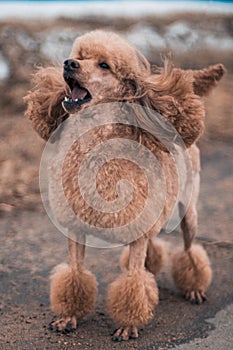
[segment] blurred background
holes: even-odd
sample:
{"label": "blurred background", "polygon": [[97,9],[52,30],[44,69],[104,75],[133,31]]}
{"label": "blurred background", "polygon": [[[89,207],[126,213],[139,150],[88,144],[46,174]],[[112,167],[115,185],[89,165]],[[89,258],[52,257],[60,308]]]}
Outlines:
{"label": "blurred background", "polygon": [[43,147],[43,143],[31,128],[28,121],[24,117],[25,106],[22,98],[30,88],[31,75],[36,66],[53,65],[61,64],[69,54],[74,38],[88,31],[99,28],[118,32],[143,52],[153,64],[161,65],[161,53],[172,52],[175,65],[179,67],[196,69],[220,62],[226,66],[227,73],[219,85],[206,100],[207,115],[206,120],[206,132],[204,138],[209,138],[212,145],[215,139],[230,142],[232,138],[233,44],[233,5],[231,1],[218,2],[212,1],[188,1],[184,2],[170,1],[103,1],[41,2],[25,1],[4,2],[0,1],[0,135],[0,171],[1,177],[0,198],[0,210],[4,211],[16,208],[35,210],[41,210],[41,204],[38,186],[38,171],[40,158]]}
{"label": "blurred background", "polygon": [[[198,337],[205,338],[213,327],[205,319],[215,316],[217,312],[233,301],[232,250],[233,246],[232,227],[232,208],[233,204],[232,187],[232,161],[233,131],[232,127],[233,103],[233,1],[152,1],[0,1],[0,348],[5,350],[30,349],[95,349],[108,350],[119,346],[111,341],[110,335],[114,328],[113,322],[107,314],[105,305],[107,285],[120,273],[118,261],[121,250],[99,250],[88,247],[86,263],[99,280],[99,293],[97,307],[93,315],[81,322],[77,333],[66,335],[49,332],[47,327],[53,316],[49,306],[49,273],[55,265],[67,259],[65,237],[50,223],[41,201],[39,187],[39,169],[41,156],[45,144],[32,128],[24,113],[26,107],[22,99],[31,87],[32,74],[37,66],[61,65],[69,54],[74,38],[88,31],[99,28],[118,32],[143,52],[152,64],[161,65],[161,54],[172,52],[175,65],[186,69],[199,69],[215,63],[223,63],[228,70],[223,79],[205,100],[206,110],[206,131],[198,143],[201,150],[201,161],[202,165],[200,198],[198,203],[199,225],[196,241],[204,245],[210,257],[214,273],[213,281],[208,293],[209,301],[203,305],[191,307],[182,297],[172,283],[169,270],[161,272],[157,279],[160,291],[160,302],[154,318],[144,330],[138,341],[120,343],[120,349],[164,350]],[[165,237],[177,249],[182,242],[179,232],[175,231]],[[232,341],[222,334],[218,339],[227,343],[225,348],[212,341],[208,348],[228,349]],[[222,330],[228,330],[221,318]],[[196,345],[202,349],[206,346]]]}

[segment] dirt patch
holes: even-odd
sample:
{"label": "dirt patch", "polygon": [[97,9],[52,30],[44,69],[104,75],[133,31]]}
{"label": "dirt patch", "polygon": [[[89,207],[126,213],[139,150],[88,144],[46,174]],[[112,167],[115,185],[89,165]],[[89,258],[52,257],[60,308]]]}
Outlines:
{"label": "dirt patch", "polygon": [[0,119],[0,132],[1,136],[0,143],[1,150],[0,157],[0,164],[1,176],[0,193],[1,197],[0,206],[0,211],[3,210],[9,211],[14,208],[34,210],[42,210],[39,188],[39,170],[40,158],[44,143],[33,130],[22,114],[18,115],[2,115]]}
{"label": "dirt patch", "polygon": [[[207,142],[202,142],[202,178],[201,193],[199,205],[200,219],[200,226],[197,242],[204,244],[210,256],[214,272],[213,282],[208,292],[209,300],[202,306],[194,306],[185,301],[175,288],[171,279],[169,266],[157,277],[160,293],[160,302],[155,311],[155,315],[152,321],[142,330],[138,341],[131,341],[119,344],[112,343],[110,335],[114,329],[114,324],[107,314],[105,305],[107,285],[120,273],[118,261],[121,249],[107,250],[88,248],[86,260],[87,267],[97,276],[99,284],[99,294],[96,309],[90,316],[80,322],[76,332],[68,335],[53,333],[48,329],[48,325],[54,316],[49,308],[49,274],[54,265],[67,260],[65,237],[53,227],[45,213],[36,211],[24,211],[19,208],[15,209],[10,213],[3,213],[0,222],[0,293],[1,297],[0,308],[0,344],[2,349],[10,350],[23,349],[91,349],[165,349],[197,337],[205,337],[212,326],[204,320],[213,316],[227,304],[233,301],[232,249],[233,245],[231,234],[232,209],[232,197],[230,191],[232,180],[230,176],[231,143],[215,142],[214,144]],[[161,237],[177,246],[182,242],[179,232],[174,232]]]}

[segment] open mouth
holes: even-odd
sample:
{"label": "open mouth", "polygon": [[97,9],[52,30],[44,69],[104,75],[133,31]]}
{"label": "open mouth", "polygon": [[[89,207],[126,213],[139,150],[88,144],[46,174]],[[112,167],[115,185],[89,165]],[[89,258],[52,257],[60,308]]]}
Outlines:
{"label": "open mouth", "polygon": [[65,80],[68,85],[70,89],[70,96],[66,96],[63,102],[63,105],[65,109],[68,113],[74,113],[78,111],[82,105],[88,103],[92,98],[92,97],[89,91],[85,88],[80,85],[78,81],[72,78],[66,76]]}

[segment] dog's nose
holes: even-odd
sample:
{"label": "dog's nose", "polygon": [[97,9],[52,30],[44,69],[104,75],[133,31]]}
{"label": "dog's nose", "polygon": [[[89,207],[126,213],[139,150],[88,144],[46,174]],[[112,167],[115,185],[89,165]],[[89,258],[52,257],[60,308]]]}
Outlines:
{"label": "dog's nose", "polygon": [[74,71],[80,67],[79,63],[78,62],[78,61],[72,59],[68,59],[64,61],[64,70],[69,71]]}

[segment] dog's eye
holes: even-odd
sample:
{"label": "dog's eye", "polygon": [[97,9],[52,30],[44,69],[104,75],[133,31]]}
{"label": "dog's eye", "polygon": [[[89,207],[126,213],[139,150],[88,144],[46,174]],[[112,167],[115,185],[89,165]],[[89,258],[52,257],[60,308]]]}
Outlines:
{"label": "dog's eye", "polygon": [[109,65],[107,63],[103,62],[99,63],[99,66],[103,69],[110,69]]}

